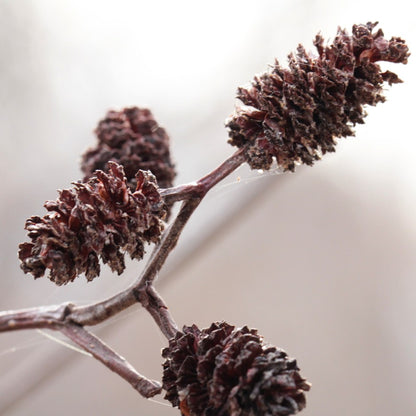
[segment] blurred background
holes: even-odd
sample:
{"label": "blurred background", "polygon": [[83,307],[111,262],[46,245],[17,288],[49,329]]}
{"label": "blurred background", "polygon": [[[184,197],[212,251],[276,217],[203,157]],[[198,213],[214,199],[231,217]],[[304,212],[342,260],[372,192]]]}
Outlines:
{"label": "blurred background", "polygon": [[[383,65],[399,74],[405,83],[386,88],[387,103],[368,109],[367,123],[356,128],[356,137],[340,140],[337,152],[310,168],[301,168],[294,174],[252,172],[243,167],[215,188],[192,217],[175,251],[160,274],[157,286],[180,326],[195,323],[203,328],[218,320],[258,328],[268,342],[279,346],[296,358],[304,376],[313,383],[304,416],[381,416],[416,414],[414,374],[416,370],[416,163],[416,150],[414,126],[415,66],[412,55],[408,66]],[[0,117],[1,159],[0,310],[13,309],[72,300],[81,304],[103,299],[128,286],[137,276],[143,264],[130,264],[120,278],[105,269],[101,277],[88,285],[84,279],[59,289],[46,279],[34,280],[20,271],[16,246],[27,238],[23,227],[27,217],[45,214],[42,204],[81,177],[78,161],[82,152],[96,142],[92,130],[108,109],[134,105],[149,107],[171,136],[172,152],[178,171],[177,184],[195,180],[210,171],[234,151],[228,144],[223,120],[233,111],[236,87],[248,82],[277,58],[283,63],[300,42],[311,50],[313,37],[320,30],[326,39],[334,37],[338,25],[350,29],[352,24],[378,20],[386,35],[406,38],[412,52],[416,39],[411,1],[296,0],[252,1],[162,1],[0,0]],[[178,415],[160,396],[151,401],[144,400],[125,382],[95,360],[71,350],[35,330],[0,335],[0,414],[10,416],[49,415]],[[167,343],[148,315],[137,305],[94,330],[147,377],[161,379],[161,350]]]}

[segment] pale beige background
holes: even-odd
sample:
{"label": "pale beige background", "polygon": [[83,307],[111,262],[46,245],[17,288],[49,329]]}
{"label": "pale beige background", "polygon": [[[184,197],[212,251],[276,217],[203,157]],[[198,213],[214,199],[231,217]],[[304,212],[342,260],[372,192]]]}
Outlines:
{"label": "pale beige background", "polygon": [[[385,89],[389,102],[369,110],[368,124],[358,127],[356,138],[341,141],[336,155],[330,155],[312,169],[303,168],[293,175],[261,174],[242,168],[209,195],[189,224],[176,251],[161,274],[158,286],[180,325],[195,323],[203,327],[217,319],[258,328],[268,342],[279,345],[297,358],[303,373],[313,384],[304,416],[382,416],[415,414],[416,324],[415,312],[416,184],[414,116],[415,68],[412,56],[408,66],[394,68],[406,83]],[[415,46],[414,18],[410,1],[215,1],[207,2],[185,1],[0,1],[0,114],[1,160],[0,310],[73,300],[83,302],[101,299],[128,285],[139,272],[141,265],[131,264],[121,278],[106,271],[101,278],[87,285],[83,279],[67,287],[55,288],[46,278],[35,281],[21,272],[16,258],[17,244],[25,239],[24,220],[31,215],[43,214],[42,203],[80,177],[77,163],[81,152],[95,142],[91,130],[109,107],[147,105],[172,136],[172,150],[179,172],[177,183],[194,180],[209,171],[231,153],[222,121],[233,111],[235,87],[247,82],[277,56],[281,60],[302,41],[310,49],[313,36],[321,29],[326,38],[333,36],[338,25],[350,28],[351,24],[379,20],[387,36],[399,35]],[[131,387],[94,360],[67,349],[34,331],[0,335],[0,414],[8,416],[53,415],[173,415],[179,412],[167,406],[142,399]],[[98,333],[146,375],[160,380],[162,359],[159,354],[166,342],[146,314],[136,307],[100,327]]]}

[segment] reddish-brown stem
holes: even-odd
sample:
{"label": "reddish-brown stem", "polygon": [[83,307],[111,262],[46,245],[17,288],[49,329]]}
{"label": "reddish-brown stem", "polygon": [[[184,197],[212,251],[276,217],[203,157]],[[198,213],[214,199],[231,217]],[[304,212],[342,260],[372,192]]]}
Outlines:
{"label": "reddish-brown stem", "polygon": [[160,244],[155,249],[152,254],[148,264],[144,271],[139,278],[136,284],[137,288],[141,288],[154,280],[158,272],[161,268],[170,253],[176,245],[180,235],[187,222],[203,198],[195,198],[184,201],[180,210],[176,218],[162,238]]}
{"label": "reddish-brown stem", "polygon": [[156,381],[149,380],[144,376],[138,373],[126,360],[105,344],[97,337],[82,327],[68,320],[71,314],[72,305],[68,303],[56,306],[32,308],[18,311],[0,312],[0,332],[25,329],[44,328],[52,330],[58,330],[105,365],[111,370],[119,375],[127,381],[142,395],[147,398],[152,397],[161,392],[161,385]]}
{"label": "reddish-brown stem", "polygon": [[[182,207],[174,221],[165,232],[160,242],[155,248],[143,272],[136,282],[123,291],[101,302],[76,308],[72,311],[71,319],[81,325],[95,325],[125,309],[141,299],[145,299],[143,292],[155,278],[158,272],[175,246],[182,231],[187,222],[203,198],[210,189],[240,166],[244,161],[243,149],[240,149],[209,174],[192,184],[162,190],[162,195],[170,202],[184,200]],[[164,320],[155,315],[153,310],[152,315],[165,335],[172,333],[172,328],[161,327],[161,323],[174,321],[170,319]]]}
{"label": "reddish-brown stem", "polygon": [[167,203],[172,203],[178,201],[194,198],[203,198],[210,189],[240,166],[245,160],[244,152],[246,148],[243,148],[236,151],[233,155],[228,158],[219,166],[208,174],[197,181],[187,184],[161,190],[161,194]]}
{"label": "reddish-brown stem", "polygon": [[53,330],[58,330],[87,351],[113,371],[129,382],[139,393],[146,397],[150,397],[161,392],[161,387],[159,383],[147,379],[136,371],[124,358],[120,356],[95,336],[83,327],[97,324],[113,316],[119,312],[138,302],[149,312],[165,336],[169,339],[175,335],[178,329],[165,303],[153,286],[157,274],[176,245],[182,231],[191,216],[203,198],[210,189],[232,172],[244,162],[243,148],[236,152],[213,171],[194,183],[162,190],[161,193],[167,203],[183,200],[183,204],[173,223],[166,229],[159,243],[155,248],[144,270],[135,282],[126,289],[107,299],[90,305],[78,306],[68,303],[60,305],[45,306],[15,311],[0,312],[0,332],[23,329],[46,328]]}
{"label": "reddish-brown stem", "polygon": [[44,306],[13,311],[8,311],[0,312],[0,332],[4,332],[14,330],[44,328],[53,329],[60,325],[63,325],[68,315],[70,316],[72,304],[68,303],[65,303],[60,305],[56,305]]}
{"label": "reddish-brown stem", "polygon": [[175,335],[179,329],[172,317],[169,311],[167,306],[163,300],[150,282],[144,289],[138,291],[139,300],[143,307],[145,307],[148,312],[152,316],[164,335],[169,339],[175,336]]}
{"label": "reddish-brown stem", "polygon": [[[137,302],[145,302],[145,308],[148,303],[148,297],[149,287],[152,291],[153,297],[157,296],[159,302],[164,303],[153,287],[152,283],[157,273],[176,244],[180,234],[187,221],[200,202],[200,199],[192,199],[184,202],[180,211],[174,221],[165,232],[160,243],[155,248],[144,270],[137,280],[126,289],[103,301],[89,305],[73,308],[70,319],[80,325],[95,325],[107,319]],[[173,322],[173,319],[159,318],[155,320],[164,334],[170,338],[167,334],[172,334],[173,328],[161,327],[159,324],[163,322]],[[159,312],[167,315],[168,309],[161,308]],[[152,315],[155,319],[156,310],[152,309]]]}
{"label": "reddish-brown stem", "polygon": [[[227,159],[218,167],[195,183],[162,190],[162,194],[169,202],[184,200],[182,208],[173,222],[165,232],[160,242],[155,248],[148,263],[136,282],[123,291],[103,301],[84,306],[76,306],[68,304],[46,307],[45,306],[17,311],[0,312],[0,332],[19,329],[40,328],[46,328],[57,322],[62,323],[66,321],[75,323],[79,325],[95,325],[113,316],[137,302],[143,302],[145,307],[149,310],[165,335],[169,337],[176,328],[163,301],[157,293],[152,284],[158,272],[175,246],[182,231],[190,217],[205,195],[211,188],[241,165],[244,161],[243,149],[240,149]],[[147,305],[154,305],[155,299],[157,304],[165,306],[158,308],[151,307]],[[151,293],[153,301],[149,303],[149,293]]]}
{"label": "reddish-brown stem", "polygon": [[85,350],[111,370],[123,378],[136,390],[143,396],[147,398],[154,396],[162,392],[162,387],[160,383],[156,381],[150,380],[137,372],[131,365],[131,364],[104,343],[104,342],[81,326],[71,323],[67,323],[58,329],[70,339]]}
{"label": "reddish-brown stem", "polygon": [[230,174],[240,166],[244,162],[246,157],[244,153],[246,149],[242,148],[238,150],[232,155],[228,158],[219,166],[208,174],[202,178],[197,182],[198,186],[202,186],[204,190],[204,195],[214,186]]}

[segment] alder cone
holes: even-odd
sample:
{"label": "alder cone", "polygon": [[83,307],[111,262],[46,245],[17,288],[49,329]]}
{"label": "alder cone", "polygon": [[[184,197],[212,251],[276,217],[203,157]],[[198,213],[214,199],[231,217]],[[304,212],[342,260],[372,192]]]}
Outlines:
{"label": "alder cone", "polygon": [[100,121],[95,131],[98,141],[97,146],[86,151],[82,157],[81,168],[85,175],[84,181],[88,180],[97,169],[106,171],[108,161],[113,161],[123,166],[128,184],[133,192],[136,188],[136,174],[138,170],[149,170],[156,178],[160,187],[164,188],[171,187],[176,173],[171,159],[169,145],[169,138],[165,130],[160,127],[149,110],[131,106],[120,111],[109,111],[104,119]]}
{"label": "alder cone", "polygon": [[108,162],[108,173],[96,171],[94,176],[86,183],[75,183],[72,189],[59,191],[59,198],[55,201],[47,201],[44,206],[50,212],[43,217],[34,216],[27,220],[26,227],[31,241],[20,244],[19,256],[22,270],[26,273],[30,273],[36,278],[43,276],[48,268],[50,271],[48,278],[59,286],[71,281],[84,272],[88,282],[100,274],[99,258],[120,275],[124,269],[124,252],[128,253],[133,260],[143,258],[145,243],[157,242],[163,229],[163,201],[159,193],[155,177],[149,172],[139,171],[136,176],[137,191],[131,192],[121,166],[114,162]]}
{"label": "alder cone", "polygon": [[336,138],[354,135],[352,128],[356,123],[363,123],[366,114],[363,108],[366,104],[373,105],[386,100],[383,94],[383,82],[391,84],[401,82],[397,75],[389,71],[382,72],[376,61],[385,61],[405,64],[409,55],[408,48],[402,39],[394,37],[389,40],[385,39],[381,29],[372,32],[377,23],[353,25],[352,36],[340,28],[331,46],[325,46],[322,36],[318,34],[314,42],[318,52],[317,57],[307,53],[301,44],[297,49],[296,54],[289,54],[289,69],[282,68],[277,61],[268,72],[256,77],[248,88],[238,88],[237,97],[245,106],[237,107],[235,113],[227,122],[231,144],[240,148],[244,146],[247,163],[254,169],[269,169],[275,158],[279,167],[286,171],[293,171],[296,165],[301,163],[311,165],[325,153],[335,151]]}
{"label": "alder cone", "polygon": [[305,393],[311,386],[300,376],[296,360],[288,358],[285,352],[277,348],[263,345],[262,339],[255,330],[245,327],[238,329],[224,322],[212,324],[210,328],[199,330],[195,325],[183,328],[169,342],[169,346],[161,352],[166,360],[164,364],[163,387],[167,392],[165,398],[180,409],[183,416],[255,416],[268,415],[272,416],[293,415],[305,407]]}

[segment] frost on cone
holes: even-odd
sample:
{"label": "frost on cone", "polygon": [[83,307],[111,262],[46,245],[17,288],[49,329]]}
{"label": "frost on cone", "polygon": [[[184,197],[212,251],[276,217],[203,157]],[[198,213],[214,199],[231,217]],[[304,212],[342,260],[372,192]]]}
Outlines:
{"label": "frost on cone", "polygon": [[86,151],[82,158],[81,168],[85,175],[84,181],[88,180],[96,170],[106,170],[108,161],[113,161],[123,166],[127,180],[132,191],[136,189],[136,174],[138,170],[150,170],[157,180],[160,187],[165,188],[172,186],[175,175],[175,169],[170,157],[169,138],[165,130],[160,127],[149,110],[131,106],[120,111],[109,111],[104,119],[100,121],[95,131],[98,139],[97,146]]}
{"label": "frost on cone", "polygon": [[322,36],[318,34],[314,42],[318,52],[317,58],[307,53],[301,44],[298,48],[296,54],[289,54],[289,69],[282,68],[276,60],[270,71],[255,78],[249,88],[239,88],[237,97],[245,105],[237,108],[235,113],[227,122],[231,144],[240,148],[246,147],[245,153],[248,164],[254,169],[269,169],[274,158],[281,169],[293,171],[296,164],[302,163],[311,165],[325,153],[335,151],[336,138],[354,135],[352,128],[356,123],[363,123],[365,114],[363,105],[374,105],[385,100],[383,93],[383,82],[390,84],[401,82],[397,75],[389,71],[382,72],[376,61],[385,61],[405,64],[409,55],[408,48],[402,39],[394,37],[389,40],[385,39],[381,29],[372,32],[377,23],[368,23],[364,25],[354,25],[351,36],[344,30],[339,29],[332,45],[325,46]]}
{"label": "frost on cone", "polygon": [[211,328],[200,330],[195,326],[186,327],[169,341],[169,346],[161,352],[166,360],[164,364],[163,388],[167,391],[165,398],[171,402],[173,406],[178,406],[183,416],[257,416],[268,415],[272,416],[293,415],[305,407],[305,392],[311,387],[299,374],[296,360],[290,359],[283,350],[263,345],[262,339],[255,330],[245,327],[238,329],[226,323],[212,323]]}
{"label": "frost on cone", "polygon": [[144,252],[144,243],[157,242],[163,229],[162,217],[164,217],[163,202],[158,190],[155,178],[150,172],[138,171],[136,178],[137,190],[131,193],[124,174],[123,168],[116,163],[108,162],[109,172],[96,171],[94,176],[86,183],[75,183],[72,189],[60,191],[57,201],[47,201],[44,206],[50,212],[43,217],[34,216],[27,220],[26,225],[31,242],[22,243],[19,247],[19,257],[21,261],[21,267],[25,273],[30,273],[36,278],[44,276],[46,269],[50,270],[49,279],[59,285],[72,281],[83,272],[89,281],[98,276],[100,271],[99,258],[120,275],[124,269],[124,252],[128,253],[132,259],[142,259]]}

